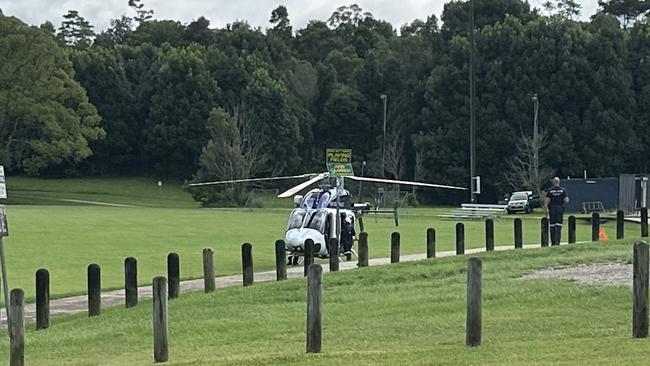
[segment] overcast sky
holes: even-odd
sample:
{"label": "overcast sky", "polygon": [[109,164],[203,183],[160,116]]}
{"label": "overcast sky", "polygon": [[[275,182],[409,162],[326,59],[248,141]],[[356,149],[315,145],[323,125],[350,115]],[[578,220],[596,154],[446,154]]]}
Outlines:
{"label": "overcast sky", "polygon": [[[203,15],[211,21],[211,27],[222,27],[236,20],[246,20],[253,26],[269,27],[268,20],[273,9],[280,5],[286,5],[291,22],[295,29],[303,28],[311,19],[326,20],[338,6],[356,3],[365,11],[370,11],[375,18],[387,20],[397,29],[402,25],[418,18],[425,19],[427,15],[434,13],[439,17],[446,0],[288,0],[281,1],[269,0],[143,0],[145,7],[155,11],[154,18],[179,20],[185,24]],[[58,28],[62,20],[62,15],[71,9],[75,9],[95,26],[96,33],[109,25],[109,19],[116,18],[123,14],[130,16],[136,14],[128,6],[128,0],[0,0],[0,7],[5,15],[15,16],[29,24],[38,25],[49,19]],[[587,19],[598,9],[597,0],[577,0],[583,7],[582,19]],[[529,0],[532,6],[540,8],[544,0]]]}

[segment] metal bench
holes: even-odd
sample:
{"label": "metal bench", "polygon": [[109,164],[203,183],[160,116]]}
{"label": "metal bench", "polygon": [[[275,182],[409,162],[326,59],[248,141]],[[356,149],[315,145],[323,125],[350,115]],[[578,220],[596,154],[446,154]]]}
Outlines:
{"label": "metal bench", "polygon": [[455,209],[448,214],[442,214],[437,216],[439,217],[448,219],[477,220],[494,219],[506,213],[507,206],[503,205],[477,204],[462,204],[461,208]]}
{"label": "metal bench", "polygon": [[604,206],[602,202],[600,201],[596,201],[592,202],[582,202],[583,213],[587,213],[600,212],[604,211]]}

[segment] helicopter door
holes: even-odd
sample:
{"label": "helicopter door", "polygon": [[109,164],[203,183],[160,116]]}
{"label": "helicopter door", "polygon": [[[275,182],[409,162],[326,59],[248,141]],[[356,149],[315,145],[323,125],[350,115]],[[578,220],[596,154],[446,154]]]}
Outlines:
{"label": "helicopter door", "polygon": [[324,230],[324,235],[326,243],[327,248],[329,248],[329,244],[330,238],[335,237],[333,230],[334,225],[335,227],[334,220],[334,216],[331,212],[327,217],[325,231]]}

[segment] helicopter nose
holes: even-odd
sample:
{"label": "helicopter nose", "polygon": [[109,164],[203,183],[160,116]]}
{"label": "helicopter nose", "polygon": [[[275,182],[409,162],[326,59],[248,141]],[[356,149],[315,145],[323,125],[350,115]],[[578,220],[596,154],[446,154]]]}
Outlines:
{"label": "helicopter nose", "polygon": [[295,229],[291,229],[286,232],[285,237],[285,242],[288,248],[300,248],[304,247],[304,244],[307,239],[313,240],[315,244],[317,244],[320,251],[320,245],[323,240],[322,235],[315,230]]}

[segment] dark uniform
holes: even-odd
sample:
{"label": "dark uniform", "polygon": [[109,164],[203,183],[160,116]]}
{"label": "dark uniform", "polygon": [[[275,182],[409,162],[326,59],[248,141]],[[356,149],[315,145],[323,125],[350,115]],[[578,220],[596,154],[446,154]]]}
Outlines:
{"label": "dark uniform", "polygon": [[553,186],[548,190],[547,195],[550,201],[548,205],[549,211],[550,234],[552,245],[558,245],[560,244],[564,210],[565,199],[567,196],[566,190],[564,188],[557,186]]}
{"label": "dark uniform", "polygon": [[[341,236],[340,240],[343,250],[346,254],[352,250],[353,243],[355,234],[354,228],[352,223],[347,221],[348,220],[343,219],[341,225]],[[341,215],[344,217],[346,216]]]}

